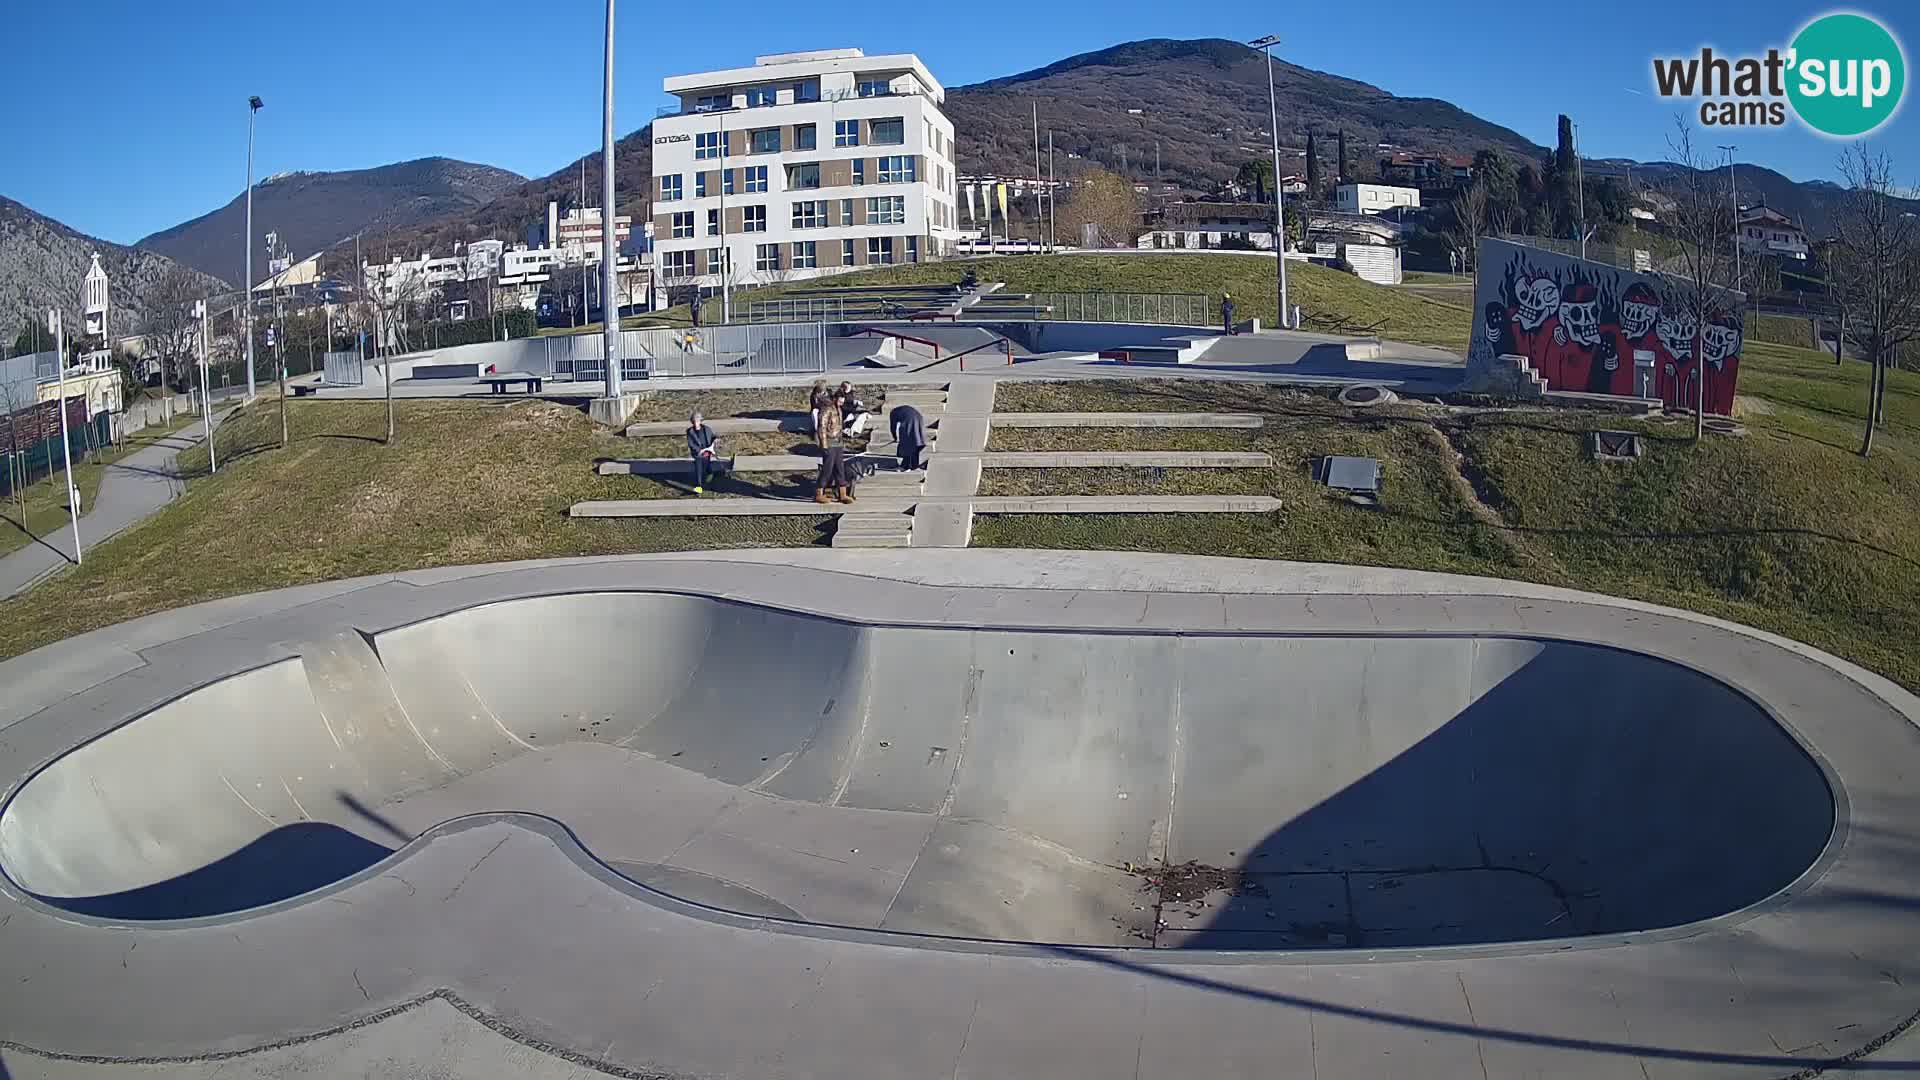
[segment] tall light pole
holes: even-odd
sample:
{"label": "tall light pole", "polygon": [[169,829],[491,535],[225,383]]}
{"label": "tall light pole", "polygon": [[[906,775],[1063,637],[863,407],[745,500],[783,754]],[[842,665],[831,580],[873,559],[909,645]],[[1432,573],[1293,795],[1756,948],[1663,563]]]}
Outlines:
{"label": "tall light pole", "polygon": [[1284,184],[1281,173],[1277,126],[1277,105],[1271,49],[1281,41],[1277,35],[1268,35],[1248,42],[1249,46],[1261,49],[1266,55],[1269,83],[1273,176],[1275,192],[1275,232],[1274,243],[1277,261],[1278,325],[1284,329],[1289,325],[1287,274],[1285,259],[1284,218]]}
{"label": "tall light pole", "polygon": [[1585,219],[1583,159],[1578,146],[1577,126],[1569,122],[1575,159],[1577,214],[1577,227],[1579,234],[1580,256],[1583,261],[1587,256],[1588,232]]}
{"label": "tall light pole", "polygon": [[246,259],[245,266],[246,280],[243,285],[245,356],[247,383],[247,399],[252,400],[256,393],[254,367],[252,304],[253,170],[253,160],[255,115],[263,106],[263,100],[258,95],[249,97],[246,208],[246,221],[243,239]]}
{"label": "tall light pole", "polygon": [[205,299],[195,302],[194,311],[201,321],[199,357],[202,380],[203,422],[208,449],[210,473],[217,472],[217,461],[215,455],[213,410],[211,406],[210,391],[209,337],[210,321],[209,305]]}
{"label": "tall light pole", "polygon": [[606,362],[605,384],[607,396],[617,402],[621,397],[621,361],[619,353],[620,327],[616,300],[615,189],[614,155],[614,56],[615,0],[607,0],[604,59],[603,138],[602,282],[604,347]]}
{"label": "tall light pole", "polygon": [[58,388],[64,469],[63,478],[67,486],[69,508],[73,540],[75,565],[82,562],[82,550],[78,524],[80,513],[77,485],[72,475],[70,440],[68,429],[65,383],[66,358],[64,351],[63,326],[58,307],[49,310],[49,328],[54,339],[59,384]]}
{"label": "tall light pole", "polygon": [[1741,264],[1741,236],[1740,207],[1737,195],[1737,179],[1735,171],[1734,153],[1737,149],[1737,144],[1723,144],[1717,147],[1728,155],[1729,178],[1733,209],[1733,243],[1735,267],[1735,283],[1744,291],[1744,285]]}

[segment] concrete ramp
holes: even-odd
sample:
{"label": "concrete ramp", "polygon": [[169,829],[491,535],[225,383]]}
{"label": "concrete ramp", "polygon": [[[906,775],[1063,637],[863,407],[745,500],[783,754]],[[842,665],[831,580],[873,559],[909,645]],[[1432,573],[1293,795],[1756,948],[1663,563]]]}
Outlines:
{"label": "concrete ramp", "polygon": [[634,880],[693,901],[774,917],[914,933],[1090,945],[1263,948],[1422,947],[1585,936],[1683,925],[1764,901],[1812,865],[1834,826],[1834,801],[1820,769],[1763,709],[1708,676],[1642,654],[1555,641],[1431,634],[1340,637],[1057,632],[875,627],[699,597],[611,592],[503,600],[369,636],[351,631],[298,648],[299,657],[225,679],[170,702],[51,763],[0,810],[0,864],[14,881],[58,906],[137,921],[226,913],[292,898],[370,865],[439,823],[465,814],[524,810],[562,820],[597,857]]}

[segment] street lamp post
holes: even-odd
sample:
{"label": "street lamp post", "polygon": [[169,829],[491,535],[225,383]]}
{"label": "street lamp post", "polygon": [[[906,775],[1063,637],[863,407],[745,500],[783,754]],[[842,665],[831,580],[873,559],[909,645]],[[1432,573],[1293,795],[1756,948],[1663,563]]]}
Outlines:
{"label": "street lamp post", "polygon": [[1275,191],[1275,232],[1274,243],[1277,261],[1278,325],[1283,328],[1289,327],[1287,272],[1285,260],[1284,217],[1284,184],[1281,173],[1277,126],[1277,103],[1271,49],[1281,41],[1277,35],[1268,35],[1248,42],[1249,46],[1261,49],[1266,55],[1269,83],[1270,111],[1270,127],[1272,138],[1273,179]]}
{"label": "street lamp post", "polygon": [[215,455],[213,410],[211,404],[211,392],[209,354],[210,315],[207,300],[195,302],[195,314],[199,316],[201,323],[199,357],[202,380],[203,423],[208,448],[210,473],[217,472],[217,461]]}
{"label": "street lamp post", "polygon": [[263,106],[263,100],[258,95],[249,97],[246,208],[246,223],[243,237],[246,259],[245,268],[246,280],[243,286],[245,353],[248,400],[252,399],[256,392],[255,382],[252,307],[253,178],[254,116]]}
{"label": "street lamp post", "polygon": [[607,0],[605,18],[603,129],[602,287],[604,348],[606,361],[605,384],[607,397],[618,403],[621,398],[620,323],[618,317],[616,270],[617,252],[615,240],[614,105],[614,56],[615,0]]}
{"label": "street lamp post", "polygon": [[58,387],[58,407],[60,419],[64,469],[63,479],[67,486],[67,499],[72,529],[75,565],[82,563],[82,550],[78,522],[81,511],[77,487],[72,474],[71,452],[67,416],[68,408],[65,391],[65,379],[66,359],[64,349],[63,325],[59,308],[49,309],[49,328],[54,339]]}
{"label": "street lamp post", "polygon": [[1729,178],[1733,209],[1733,250],[1735,265],[1735,285],[1745,290],[1741,265],[1740,208],[1737,193],[1737,177],[1735,171],[1734,153],[1737,149],[1737,144],[1722,144],[1718,148],[1728,154]]}

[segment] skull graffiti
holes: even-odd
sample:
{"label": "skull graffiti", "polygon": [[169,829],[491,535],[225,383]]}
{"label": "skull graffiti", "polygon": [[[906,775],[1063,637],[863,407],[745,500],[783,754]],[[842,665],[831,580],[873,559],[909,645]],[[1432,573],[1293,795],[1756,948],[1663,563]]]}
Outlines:
{"label": "skull graffiti", "polygon": [[1629,339],[1641,339],[1653,328],[1660,314],[1658,302],[1652,290],[1642,283],[1636,283],[1627,290],[1621,305],[1621,329]]}
{"label": "skull graffiti", "polygon": [[1520,283],[1516,295],[1519,305],[1517,320],[1523,328],[1529,331],[1538,330],[1549,317],[1557,313],[1560,305],[1560,292],[1558,286],[1551,278],[1540,276]]}
{"label": "skull graffiti", "polygon": [[1501,343],[1507,319],[1505,308],[1500,303],[1490,303],[1485,306],[1483,314],[1485,337],[1488,344],[1497,349]]}
{"label": "skull graffiti", "polygon": [[1581,284],[1573,287],[1559,307],[1558,312],[1561,326],[1565,329],[1567,338],[1578,345],[1589,347],[1596,345],[1599,339],[1599,326],[1598,293],[1593,285]]}
{"label": "skull graffiti", "polygon": [[1733,323],[1732,319],[1723,316],[1717,318],[1702,330],[1702,354],[1705,361],[1717,368],[1721,367],[1726,359],[1737,354],[1741,345],[1741,332]]}
{"label": "skull graffiti", "polygon": [[1693,339],[1698,319],[1689,311],[1663,311],[1658,319],[1656,332],[1659,340],[1669,354],[1676,359],[1685,359],[1691,356]]}

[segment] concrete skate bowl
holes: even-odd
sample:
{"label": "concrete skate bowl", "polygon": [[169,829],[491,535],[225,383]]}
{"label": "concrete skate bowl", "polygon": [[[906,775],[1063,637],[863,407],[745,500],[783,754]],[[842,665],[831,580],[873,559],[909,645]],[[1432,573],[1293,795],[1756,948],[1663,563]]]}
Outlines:
{"label": "concrete skate bowl", "polygon": [[1822,769],[1764,708],[1707,675],[1641,654],[1569,642],[1462,636],[1189,636],[867,626],[695,596],[635,592],[555,595],[490,603],[369,636],[350,631],[181,696],[50,762],[0,807],[0,865],[17,885],[75,914],[121,920],[233,917],[365,875],[405,872],[403,847],[447,820],[481,813],[538,813],[559,822],[627,888],[750,916],[920,935],[1093,946],[1273,949],[1430,947],[1542,941],[1675,928],[1759,905],[1804,875],[1834,835],[1835,801]]}

